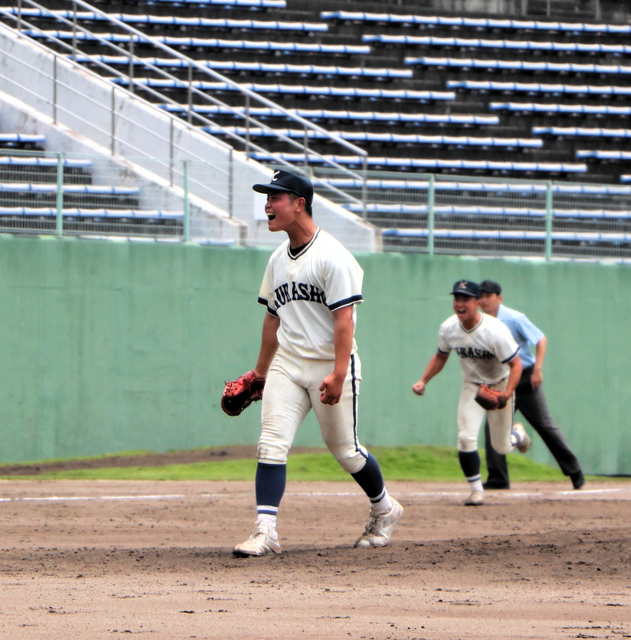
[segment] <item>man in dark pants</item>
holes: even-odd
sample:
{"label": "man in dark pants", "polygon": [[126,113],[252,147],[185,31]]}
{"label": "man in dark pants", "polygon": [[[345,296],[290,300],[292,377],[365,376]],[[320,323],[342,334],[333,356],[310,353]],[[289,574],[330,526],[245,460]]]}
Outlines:
{"label": "man in dark pants", "polygon": [[[522,361],[523,371],[515,393],[515,409],[520,411],[541,437],[559,465],[563,473],[570,478],[575,489],[579,489],[584,485],[585,481],[581,466],[560,429],[552,420],[541,384],[543,379],[542,368],[547,346],[547,338],[524,314],[504,306],[501,287],[497,282],[486,280],[480,284],[480,306],[484,312],[499,319],[507,325],[516,341],[521,347],[519,354]],[[488,479],[483,485],[485,489],[510,489],[506,456],[497,453],[490,444],[488,420],[485,426],[485,445]],[[534,357],[531,351],[532,345],[537,349]]]}

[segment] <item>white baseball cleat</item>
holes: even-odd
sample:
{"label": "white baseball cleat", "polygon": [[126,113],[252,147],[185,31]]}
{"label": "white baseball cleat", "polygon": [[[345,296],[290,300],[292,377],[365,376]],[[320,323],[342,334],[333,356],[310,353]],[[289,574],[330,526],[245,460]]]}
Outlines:
{"label": "white baseball cleat", "polygon": [[530,449],[531,445],[531,440],[526,432],[522,423],[517,422],[513,424],[512,431],[516,432],[520,436],[521,440],[516,446],[520,453],[526,453]]}
{"label": "white baseball cleat", "polygon": [[484,504],[484,491],[474,490],[473,491],[464,503],[465,506],[479,506]]}
{"label": "white baseball cleat", "polygon": [[281,548],[278,539],[278,535],[276,531],[265,524],[258,522],[252,534],[248,540],[241,544],[234,547],[233,554],[238,557],[261,556],[271,553],[280,554]]}
{"label": "white baseball cleat", "polygon": [[393,507],[385,513],[377,514],[371,509],[369,520],[363,533],[355,542],[354,547],[364,548],[379,547],[387,546],[395,526],[400,520],[404,511],[403,507],[392,497]]}

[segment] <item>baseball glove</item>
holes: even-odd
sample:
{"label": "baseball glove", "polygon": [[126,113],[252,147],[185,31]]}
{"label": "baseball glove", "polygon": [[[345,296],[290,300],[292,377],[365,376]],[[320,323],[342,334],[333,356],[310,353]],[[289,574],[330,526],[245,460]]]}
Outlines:
{"label": "baseball glove", "polygon": [[505,394],[501,391],[490,388],[487,384],[481,384],[475,398],[476,402],[487,411],[499,409],[503,409],[506,405],[508,399]]}
{"label": "baseball glove", "polygon": [[224,412],[231,416],[239,416],[251,403],[262,399],[263,391],[265,383],[265,378],[257,378],[254,371],[249,371],[236,379],[236,380],[226,383],[221,400],[221,406]]}

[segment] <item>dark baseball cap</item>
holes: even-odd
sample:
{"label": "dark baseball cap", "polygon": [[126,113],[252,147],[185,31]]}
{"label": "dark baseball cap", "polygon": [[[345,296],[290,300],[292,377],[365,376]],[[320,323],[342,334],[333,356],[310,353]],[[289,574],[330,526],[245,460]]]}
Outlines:
{"label": "dark baseball cap", "polygon": [[484,280],[480,285],[480,291],[483,292],[500,295],[502,291],[501,286],[497,282],[490,280]]}
{"label": "dark baseball cap", "polygon": [[464,295],[476,298],[480,298],[480,285],[474,282],[466,280],[459,280],[454,283],[453,288],[450,295],[457,294]]}
{"label": "dark baseball cap", "polygon": [[308,180],[300,176],[290,172],[282,170],[275,170],[270,184],[256,184],[252,186],[253,190],[259,193],[269,194],[271,191],[292,192],[305,199],[308,205],[311,206],[313,198],[313,184]]}

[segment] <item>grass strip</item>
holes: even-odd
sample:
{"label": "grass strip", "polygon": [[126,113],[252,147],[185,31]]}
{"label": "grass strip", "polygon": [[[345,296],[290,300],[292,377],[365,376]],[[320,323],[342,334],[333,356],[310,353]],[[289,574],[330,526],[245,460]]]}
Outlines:
{"label": "grass strip", "polygon": [[[255,459],[240,459],[164,465],[152,467],[139,466],[133,467],[108,467],[87,469],[46,471],[32,476],[0,476],[6,480],[106,480],[195,481],[253,481],[257,463]],[[386,481],[462,482],[463,478],[456,447],[411,445],[400,447],[375,447],[370,450],[379,461]],[[349,481],[349,475],[343,471],[329,453],[306,453],[290,455],[288,463],[288,480],[293,481]],[[561,481],[565,479],[561,471],[519,455],[510,455],[509,460],[510,477],[512,482]],[[484,452],[481,450],[482,466],[484,471]]]}

